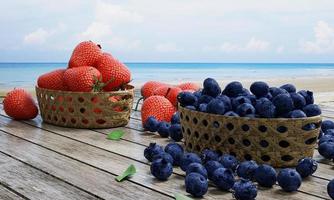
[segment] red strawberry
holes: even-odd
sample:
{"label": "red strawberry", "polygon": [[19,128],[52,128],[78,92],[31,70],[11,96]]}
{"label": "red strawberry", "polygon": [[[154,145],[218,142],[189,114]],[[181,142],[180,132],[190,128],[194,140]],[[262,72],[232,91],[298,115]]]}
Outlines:
{"label": "red strawberry", "polygon": [[116,59],[111,56],[111,55],[107,53],[103,53],[103,55],[98,59],[96,67],[101,73],[102,77],[102,81],[107,84],[104,88],[104,90],[108,91],[117,90],[131,81],[131,73],[129,69],[122,63]]}
{"label": "red strawberry", "polygon": [[73,52],[69,61],[69,68],[72,68],[84,66],[94,66],[95,68],[98,59],[99,59],[102,54],[101,47],[102,46],[98,45],[91,41],[85,41],[78,44],[73,51]]}
{"label": "red strawberry", "polygon": [[158,87],[155,91],[154,89],[154,95],[163,96],[167,98],[174,106],[176,106],[178,102],[177,99],[178,94],[183,91],[178,87],[168,86],[160,86],[162,87]]}
{"label": "red strawberry", "polygon": [[192,90],[196,91],[200,89],[200,86],[198,84],[190,82],[188,82],[180,84],[177,86],[183,90]]}
{"label": "red strawberry", "polygon": [[173,106],[169,100],[164,97],[160,96],[151,96],[144,100],[141,110],[141,116],[143,125],[144,123],[150,115],[151,116],[155,117],[158,121],[163,121],[170,122],[172,116],[176,111],[175,107]]}
{"label": "red strawberry", "polygon": [[81,92],[101,91],[101,86],[99,82],[101,78],[101,74],[96,68],[87,66],[82,67],[72,68],[66,70],[64,74],[64,80],[70,91]]}
{"label": "red strawberry", "polygon": [[154,94],[154,90],[161,86],[164,86],[169,85],[161,82],[155,81],[149,81],[147,82],[142,86],[141,90],[141,94],[144,98],[144,99],[149,97],[153,95]]}
{"label": "red strawberry", "polygon": [[20,120],[25,120],[32,119],[36,117],[38,113],[38,109],[31,95],[28,93],[23,89],[14,89],[7,94],[3,102],[4,110],[7,115],[15,119]]}
{"label": "red strawberry", "polygon": [[37,80],[38,87],[48,89],[55,90],[59,90],[66,91],[67,89],[67,87],[63,79],[66,69],[59,69],[52,71],[39,76],[38,81]]}

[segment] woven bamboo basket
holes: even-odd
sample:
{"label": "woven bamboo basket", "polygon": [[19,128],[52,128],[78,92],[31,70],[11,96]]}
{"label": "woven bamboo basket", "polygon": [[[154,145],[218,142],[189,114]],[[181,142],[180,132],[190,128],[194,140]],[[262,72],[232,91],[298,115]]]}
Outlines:
{"label": "woven bamboo basket", "polygon": [[[259,163],[265,164],[269,164],[275,167],[292,167],[297,165],[299,159],[306,157],[312,157],[314,152],[320,130],[321,122],[321,116],[306,118],[294,119],[276,118],[272,119],[262,118],[232,117],[195,111],[179,106],[182,129],[186,150],[195,152],[199,152],[207,148],[216,150],[222,153],[227,153],[235,156],[240,160],[254,160]],[[312,123],[316,129],[310,130],[303,130]]]}
{"label": "woven bamboo basket", "polygon": [[129,121],[134,98],[134,87],[130,85],[126,85],[126,90],[107,92],[82,92],[60,91],[46,89],[35,87],[41,115],[44,122],[60,126],[78,128],[107,128],[125,126]]}

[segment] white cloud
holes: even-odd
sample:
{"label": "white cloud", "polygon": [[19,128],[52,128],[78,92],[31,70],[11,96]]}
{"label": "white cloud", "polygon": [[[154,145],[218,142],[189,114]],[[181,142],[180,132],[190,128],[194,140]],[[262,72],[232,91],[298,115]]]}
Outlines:
{"label": "white cloud", "polygon": [[317,25],[314,28],[314,40],[312,41],[301,41],[300,44],[301,48],[304,52],[311,53],[316,53],[321,54],[323,53],[334,52],[334,28],[329,26],[328,22],[322,21],[318,21]]}
{"label": "white cloud", "polygon": [[46,29],[41,27],[34,31],[25,35],[23,39],[23,43],[26,44],[42,44],[46,42],[47,40],[48,39],[55,34],[59,33],[65,30],[66,28],[66,27],[63,23],[59,23],[54,29]]}
{"label": "white cloud", "polygon": [[219,51],[220,50],[227,53],[238,52],[260,52],[265,51],[269,49],[270,43],[267,41],[257,39],[253,37],[245,44],[239,44],[227,42],[225,42],[219,47]]}
{"label": "white cloud", "polygon": [[163,44],[159,44],[156,46],[156,50],[160,52],[179,52],[183,50],[183,49],[180,48],[175,45],[177,44],[171,43],[161,43]]}
{"label": "white cloud", "polygon": [[102,22],[96,21],[95,21],[91,23],[83,33],[82,32],[80,38],[87,40],[92,40],[97,41],[109,35],[111,35],[112,31],[110,25]]}
{"label": "white cloud", "polygon": [[280,54],[281,53],[284,51],[285,48],[282,44],[280,47],[279,45],[276,49],[276,52]]}

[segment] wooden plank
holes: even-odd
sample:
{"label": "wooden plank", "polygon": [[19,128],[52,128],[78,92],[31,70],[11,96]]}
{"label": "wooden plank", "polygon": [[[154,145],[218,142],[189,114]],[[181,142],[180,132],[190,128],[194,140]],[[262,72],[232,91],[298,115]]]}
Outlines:
{"label": "wooden plank", "polygon": [[23,197],[22,197],[8,189],[2,185],[0,185],[0,199],[3,200],[19,200],[28,199]]}
{"label": "wooden plank", "polygon": [[0,153],[0,182],[2,183],[30,199],[51,199],[56,200],[71,199],[76,200],[95,199],[99,199],[64,182],[29,166],[10,157]]}
{"label": "wooden plank", "polygon": [[[170,197],[161,194],[128,181],[119,182],[115,181],[115,176],[109,173],[97,169],[93,167],[54,152],[29,142],[0,131],[0,151],[30,165],[42,170],[52,175],[99,197],[105,199],[125,199],[170,199]],[[22,151],[22,147],[24,147],[25,151]]]}

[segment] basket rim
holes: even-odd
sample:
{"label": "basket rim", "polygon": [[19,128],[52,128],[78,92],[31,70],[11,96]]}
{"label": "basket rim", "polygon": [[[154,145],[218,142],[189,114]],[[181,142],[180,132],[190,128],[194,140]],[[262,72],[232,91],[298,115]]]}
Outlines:
{"label": "basket rim", "polygon": [[114,91],[109,91],[93,92],[79,92],[71,91],[55,90],[49,89],[38,87],[36,84],[35,89],[37,90],[41,90],[51,92],[59,93],[74,94],[121,94],[125,92],[130,92],[134,91],[135,87],[133,85],[127,84],[126,87],[130,87],[124,90]]}
{"label": "basket rim", "polygon": [[231,119],[238,119],[251,120],[262,121],[260,120],[267,121],[293,121],[310,120],[315,120],[323,118],[320,116],[322,115],[312,116],[314,117],[298,118],[255,118],[246,117],[228,116],[222,115],[210,113],[202,112],[196,110],[192,110],[181,106],[182,105],[178,105],[178,109],[182,109],[187,111],[194,112],[200,114],[207,114],[213,116],[226,118]]}

